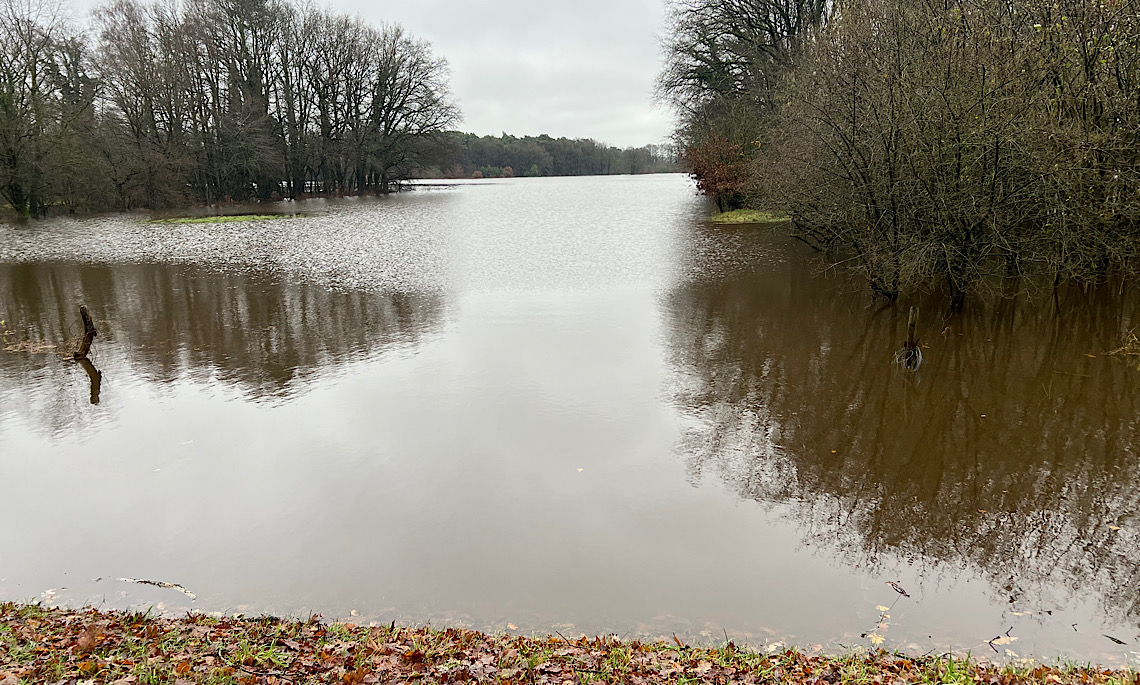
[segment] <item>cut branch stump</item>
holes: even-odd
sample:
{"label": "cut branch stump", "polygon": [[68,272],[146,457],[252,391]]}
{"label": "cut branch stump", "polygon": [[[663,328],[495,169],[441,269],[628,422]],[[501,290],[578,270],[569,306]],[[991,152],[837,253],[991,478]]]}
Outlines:
{"label": "cut branch stump", "polygon": [[84,328],[84,334],[81,342],[74,354],[74,359],[81,359],[87,357],[94,339],[97,335],[97,330],[93,321],[85,305],[81,305],[79,309]]}

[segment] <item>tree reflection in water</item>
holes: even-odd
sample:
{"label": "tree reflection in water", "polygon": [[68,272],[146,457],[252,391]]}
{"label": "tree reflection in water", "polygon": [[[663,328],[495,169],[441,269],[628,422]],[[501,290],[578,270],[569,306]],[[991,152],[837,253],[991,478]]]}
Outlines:
{"label": "tree reflection in water", "polygon": [[140,381],[161,384],[183,380],[216,381],[236,386],[253,401],[280,401],[304,389],[306,378],[351,359],[416,344],[439,324],[442,310],[441,299],[428,295],[339,292],[317,285],[291,283],[278,276],[224,273],[202,268],[156,264],[96,266],[59,263],[0,265],[0,310],[14,334],[11,339],[57,342],[76,335],[75,305],[86,302],[101,331],[82,385],[90,387],[90,397],[80,397],[75,388],[77,365],[63,364],[52,354],[0,352],[0,391],[16,392],[30,382],[39,385],[36,393],[21,393],[26,402],[11,402],[3,409],[25,415],[52,433],[81,427],[95,418],[82,405],[99,403],[100,385]]}
{"label": "tree reflection in water", "polygon": [[1137,459],[1138,371],[1104,352],[1117,348],[1122,333],[1140,322],[1137,301],[1067,290],[1055,300],[1021,298],[976,305],[963,315],[943,320],[935,298],[922,302],[926,365],[914,376],[891,365],[891,354],[906,336],[907,306],[874,311],[842,279],[814,277],[807,255],[687,284],[669,294],[670,350],[678,376],[675,399],[688,425],[683,450],[693,483],[711,474],[746,499],[792,505],[806,543],[832,550],[843,563],[873,567],[898,561],[919,565],[927,578],[973,568],[992,581],[995,600],[1033,611],[1095,593],[1109,617],[1140,621],[1140,464]]}

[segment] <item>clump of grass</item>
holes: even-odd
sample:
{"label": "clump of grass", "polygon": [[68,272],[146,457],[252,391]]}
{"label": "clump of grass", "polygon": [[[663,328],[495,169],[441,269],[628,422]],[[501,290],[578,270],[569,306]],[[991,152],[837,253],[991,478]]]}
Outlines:
{"label": "clump of grass", "polygon": [[34,355],[45,354],[54,354],[65,361],[73,359],[82,342],[82,337],[71,337],[58,344],[49,341],[39,340],[28,340],[7,344],[2,348],[5,352],[30,354]]}
{"label": "clump of grass", "polygon": [[87,610],[79,611],[0,603],[0,682],[20,684],[82,679],[95,682],[168,683],[345,683],[352,685],[380,682],[454,683],[459,682],[541,683],[638,682],[647,685],[683,683],[908,683],[1098,685],[1140,685],[1140,674],[1130,670],[1109,670],[1086,666],[998,666],[948,657],[916,657],[883,651],[857,652],[841,656],[810,655],[774,645],[762,652],[728,642],[714,647],[688,646],[676,638],[670,644],[604,637],[568,639],[560,636],[530,637],[458,629],[406,628],[394,624],[368,627],[309,619],[208,617],[196,613],[176,620],[147,614]]}
{"label": "clump of grass", "polygon": [[279,214],[275,215],[241,214],[237,215],[224,215],[193,217],[181,217],[153,219],[149,223],[168,224],[207,224],[230,223],[284,219],[290,218],[294,215]]}
{"label": "clump of grass", "polygon": [[790,215],[780,212],[751,209],[739,209],[714,215],[710,220],[714,223],[725,224],[774,223],[790,221]]}

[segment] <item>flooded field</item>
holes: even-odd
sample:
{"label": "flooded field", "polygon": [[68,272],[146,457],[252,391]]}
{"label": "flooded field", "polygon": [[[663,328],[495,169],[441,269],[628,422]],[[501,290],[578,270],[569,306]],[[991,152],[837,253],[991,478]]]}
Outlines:
{"label": "flooded field", "polygon": [[[0,468],[6,514],[0,526],[0,600],[337,617],[518,631],[663,636],[838,649],[881,645],[920,653],[960,651],[1001,659],[1069,657],[1118,665],[1140,659],[1140,456],[1136,453],[1140,371],[1111,352],[1140,320],[1137,301],[1066,289],[1060,296],[972,303],[964,315],[945,317],[936,299],[920,301],[924,368],[910,375],[890,363],[906,334],[906,308],[872,309],[858,282],[821,274],[818,258],[770,227],[709,225],[704,203],[682,175],[476,182],[370,199],[284,203],[272,209],[298,218],[230,224],[152,224],[130,216],[0,226]],[[90,368],[61,361],[44,346],[79,333],[78,304],[87,304],[100,330]],[[144,585],[120,579],[164,580],[186,589]]]}

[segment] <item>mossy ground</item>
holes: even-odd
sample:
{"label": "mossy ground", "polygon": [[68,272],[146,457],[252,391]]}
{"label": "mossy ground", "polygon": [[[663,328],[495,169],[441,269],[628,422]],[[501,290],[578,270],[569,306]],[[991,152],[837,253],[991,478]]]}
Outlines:
{"label": "mossy ground", "polygon": [[714,215],[710,220],[714,223],[729,224],[764,223],[772,223],[789,221],[790,217],[786,213],[752,209],[739,209]]}
{"label": "mossy ground", "polygon": [[268,617],[247,619],[193,615],[180,619],[160,618],[149,614],[53,609],[32,605],[0,604],[0,685],[32,683],[203,684],[222,685],[256,683],[438,683],[469,682],[524,683],[785,683],[894,685],[900,683],[1016,685],[1027,682],[1048,685],[1140,685],[1138,673],[1083,667],[1003,667],[940,657],[915,658],[881,651],[835,657],[809,656],[791,649],[768,654],[727,644],[713,647],[692,647],[678,641],[650,643],[603,638],[526,637],[455,629],[409,628],[392,625],[372,627]]}
{"label": "mossy ground", "polygon": [[291,215],[265,215],[244,214],[240,215],[226,215],[191,217],[178,217],[170,218],[152,219],[150,223],[173,224],[204,224],[231,223],[280,219],[291,218]]}

